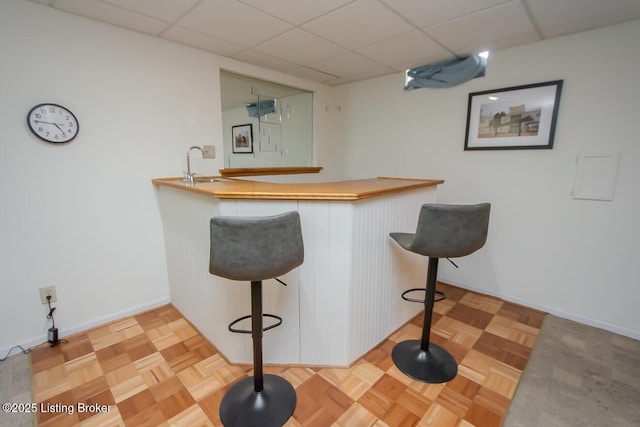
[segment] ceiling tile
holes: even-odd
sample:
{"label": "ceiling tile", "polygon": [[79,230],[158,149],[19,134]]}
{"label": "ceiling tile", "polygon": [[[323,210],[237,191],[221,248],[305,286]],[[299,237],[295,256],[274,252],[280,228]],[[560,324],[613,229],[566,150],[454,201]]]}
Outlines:
{"label": "ceiling tile", "polygon": [[509,45],[509,39],[518,40],[523,38],[529,42],[540,40],[522,4],[517,1],[498,6],[451,21],[431,27],[425,28],[425,32],[451,50],[460,55],[472,53],[501,46]]}
{"label": "ceiling tile", "polygon": [[255,49],[267,54],[295,63],[302,65],[344,52],[345,49],[333,43],[327,41],[311,33],[299,29],[295,29],[276,37],[262,44],[255,47]]}
{"label": "ceiling tile", "polygon": [[381,0],[398,13],[418,27],[426,27],[452,20],[467,14],[477,12],[487,8],[492,7],[505,2],[507,0],[399,0]]}
{"label": "ceiling tile", "polygon": [[279,71],[284,71],[293,66],[292,63],[263,53],[253,49],[249,49],[232,56],[235,59],[248,63]]}
{"label": "ceiling tile", "polygon": [[333,0],[311,1],[289,0],[240,0],[241,2],[252,6],[264,12],[281,19],[293,25],[300,25],[310,20],[323,15],[335,9],[353,1],[354,0]]}
{"label": "ceiling tile", "polygon": [[177,26],[173,26],[161,35],[162,38],[204,50],[224,56],[230,56],[240,52],[246,48],[246,47],[229,42],[201,33],[188,29]]}
{"label": "ceiling tile", "polygon": [[121,27],[152,35],[158,35],[167,27],[167,23],[157,19],[148,16],[133,12],[95,0],[57,0],[55,4],[56,8],[70,13],[94,19]]}
{"label": "ceiling tile", "polygon": [[397,71],[405,71],[412,68],[426,65],[433,64],[439,62],[456,58],[456,55],[452,54],[446,54],[448,55],[437,56],[439,57],[422,58],[418,59],[397,64],[391,67]]}
{"label": "ceiling tile", "polygon": [[312,80],[323,83],[336,78],[336,76],[306,67],[297,65],[287,61],[276,58],[253,49],[248,50],[233,56],[234,59],[266,68]]}
{"label": "ceiling tile", "polygon": [[214,37],[241,45],[251,46],[269,39],[290,29],[291,25],[248,6],[233,0],[205,0],[177,22],[179,26],[210,35]]}
{"label": "ceiling tile", "polygon": [[541,40],[540,36],[536,33],[528,33],[504,38],[499,40],[495,40],[489,44],[484,48],[480,47],[472,50],[466,49],[462,49],[455,51],[458,56],[468,55],[472,52],[480,52],[484,50],[495,51],[523,45],[536,42]]}
{"label": "ceiling tile", "polygon": [[315,69],[309,68],[305,66],[295,66],[285,72],[303,78],[322,83],[328,84],[332,81],[336,79],[336,76],[326,73],[320,71]]}
{"label": "ceiling tile", "polygon": [[392,66],[418,59],[440,58],[444,56],[451,55],[451,53],[420,31],[415,31],[356,49],[357,52],[371,59],[386,65]]}
{"label": "ceiling tile", "polygon": [[155,36],[243,61],[331,85],[344,83],[469,54],[486,49],[494,50],[513,47],[549,38],[640,18],[640,0],[315,0],[31,0],[32,2],[113,25]]}
{"label": "ceiling tile", "polygon": [[355,2],[314,20],[301,27],[328,40],[350,49],[359,47],[412,31],[415,28],[377,0],[359,0]]}
{"label": "ceiling tile", "polygon": [[395,71],[391,68],[354,53],[350,52],[346,52],[309,64],[311,68],[340,77],[348,79],[356,79],[367,78],[376,75],[382,75]]}
{"label": "ceiling tile", "polygon": [[172,22],[179,18],[193,7],[199,0],[113,0],[101,0],[104,2],[128,10],[168,22]]}
{"label": "ceiling tile", "polygon": [[564,0],[561,2],[557,1],[551,2],[528,2],[529,10],[546,38],[553,37],[589,29],[640,18],[640,0]]}

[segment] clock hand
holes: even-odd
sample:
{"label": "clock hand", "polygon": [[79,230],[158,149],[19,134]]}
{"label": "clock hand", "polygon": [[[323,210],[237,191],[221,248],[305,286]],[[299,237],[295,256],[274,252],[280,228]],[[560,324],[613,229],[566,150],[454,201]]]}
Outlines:
{"label": "clock hand", "polygon": [[52,122],[48,122],[44,121],[35,120],[33,121],[37,124],[40,123],[53,125],[57,127],[59,130],[63,131],[63,130],[60,126],[61,124],[56,123]]}

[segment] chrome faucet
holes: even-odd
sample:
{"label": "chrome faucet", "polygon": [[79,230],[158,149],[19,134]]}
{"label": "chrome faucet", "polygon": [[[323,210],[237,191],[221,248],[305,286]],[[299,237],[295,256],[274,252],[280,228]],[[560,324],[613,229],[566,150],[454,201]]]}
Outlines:
{"label": "chrome faucet", "polygon": [[193,149],[196,149],[200,151],[202,156],[203,155],[204,155],[203,149],[201,147],[197,146],[192,146],[188,149],[186,158],[187,160],[187,170],[184,176],[183,181],[193,183],[194,181],[194,174],[191,173],[190,160],[190,154]]}

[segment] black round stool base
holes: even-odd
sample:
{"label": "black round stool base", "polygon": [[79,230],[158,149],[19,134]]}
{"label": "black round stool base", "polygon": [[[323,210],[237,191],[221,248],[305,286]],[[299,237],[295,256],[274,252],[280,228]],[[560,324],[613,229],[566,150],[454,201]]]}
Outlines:
{"label": "black round stool base", "polygon": [[429,344],[429,350],[425,352],[421,347],[421,342],[418,340],[409,340],[398,343],[392,350],[392,359],[395,365],[406,375],[416,380],[428,383],[444,383],[454,378],[457,373],[457,364],[453,356],[440,346],[432,343]]}
{"label": "black round stool base", "polygon": [[281,427],[292,415],[296,405],[296,394],[292,385],[283,378],[275,375],[265,374],[263,378],[263,390],[259,392],[254,391],[254,377],[245,378],[237,383],[227,391],[222,400],[219,413],[222,423],[227,427]]}

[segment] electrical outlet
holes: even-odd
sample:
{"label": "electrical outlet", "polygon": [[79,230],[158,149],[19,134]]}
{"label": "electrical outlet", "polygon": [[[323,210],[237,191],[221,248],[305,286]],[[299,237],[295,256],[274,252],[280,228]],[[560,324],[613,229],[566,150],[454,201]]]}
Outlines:
{"label": "electrical outlet", "polygon": [[47,296],[51,295],[51,300],[49,301],[53,303],[57,301],[57,295],[56,291],[55,286],[51,286],[47,287],[39,288],[41,301],[42,304],[46,304],[48,303]]}
{"label": "electrical outlet", "polygon": [[203,158],[206,159],[215,159],[215,146],[213,145],[203,145]]}

